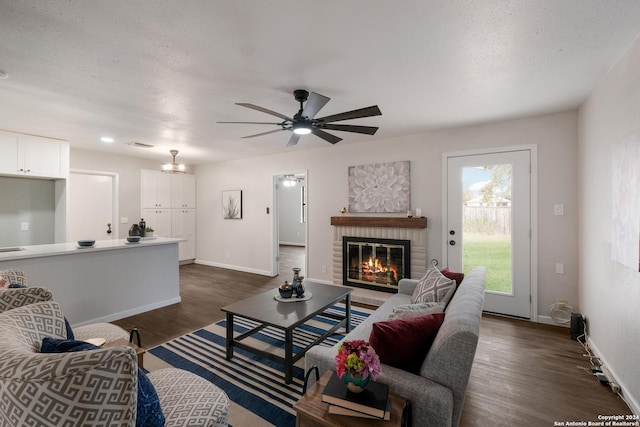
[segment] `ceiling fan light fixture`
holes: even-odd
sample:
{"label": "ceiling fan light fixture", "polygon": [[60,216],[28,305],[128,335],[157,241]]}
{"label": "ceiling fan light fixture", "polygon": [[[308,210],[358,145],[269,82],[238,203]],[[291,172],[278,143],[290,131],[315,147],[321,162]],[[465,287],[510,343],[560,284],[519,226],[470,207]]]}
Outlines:
{"label": "ceiling fan light fixture", "polygon": [[311,128],[311,124],[301,122],[303,123],[293,123],[292,128],[293,132],[296,134],[301,135],[305,135],[310,134],[312,130]]}
{"label": "ceiling fan light fixture", "polygon": [[162,163],[161,167],[161,171],[163,172],[176,174],[177,173],[186,173],[186,166],[183,164],[177,164],[175,158],[178,153],[178,150],[170,150],[170,154],[174,157],[172,163]]}

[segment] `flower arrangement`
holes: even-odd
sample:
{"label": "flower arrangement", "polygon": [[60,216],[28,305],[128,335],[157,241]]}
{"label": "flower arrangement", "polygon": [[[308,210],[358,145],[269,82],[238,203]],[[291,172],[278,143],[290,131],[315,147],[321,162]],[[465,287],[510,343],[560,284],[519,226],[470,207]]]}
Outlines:
{"label": "flower arrangement", "polygon": [[381,367],[379,357],[369,343],[363,340],[353,340],[351,341],[345,341],[338,347],[338,353],[335,358],[337,376],[342,379],[345,374],[353,378],[360,378],[368,381],[369,377],[374,380],[381,374]]}

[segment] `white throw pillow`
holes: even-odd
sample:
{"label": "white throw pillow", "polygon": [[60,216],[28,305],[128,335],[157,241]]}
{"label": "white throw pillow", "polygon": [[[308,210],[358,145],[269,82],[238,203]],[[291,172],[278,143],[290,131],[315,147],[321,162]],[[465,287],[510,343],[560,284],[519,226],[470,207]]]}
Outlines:
{"label": "white throw pillow", "polygon": [[446,304],[448,303],[456,289],[456,282],[444,276],[438,269],[431,265],[427,270],[423,278],[420,279],[416,287],[412,296],[412,303],[439,302]]}
{"label": "white throw pillow", "polygon": [[443,313],[445,308],[445,303],[439,302],[426,302],[428,303],[412,304],[404,304],[394,307],[393,312],[389,316],[388,320],[403,319],[436,313]]}

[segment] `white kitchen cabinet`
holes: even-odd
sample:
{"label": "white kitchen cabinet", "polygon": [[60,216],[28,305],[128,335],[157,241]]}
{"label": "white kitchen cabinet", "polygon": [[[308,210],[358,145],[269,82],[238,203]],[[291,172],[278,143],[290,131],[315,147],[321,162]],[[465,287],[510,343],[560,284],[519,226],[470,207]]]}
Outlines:
{"label": "white kitchen cabinet", "polygon": [[154,236],[171,238],[172,232],[172,211],[169,209],[142,209],[141,216],[145,220],[147,228],[151,227],[154,231]]}
{"label": "white kitchen cabinet", "polygon": [[196,217],[196,209],[172,209],[172,237],[175,238],[186,239],[186,242],[179,242],[179,261],[195,259]]}
{"label": "white kitchen cabinet", "polygon": [[173,174],[171,177],[171,191],[172,203],[171,207],[175,209],[194,208],[196,207],[196,190],[195,175],[189,174]]}
{"label": "white kitchen cabinet", "polygon": [[143,209],[158,208],[171,208],[171,177],[169,174],[158,171],[150,170],[141,170],[141,203]]}
{"label": "white kitchen cabinet", "polygon": [[67,142],[40,137],[0,131],[0,151],[2,155],[0,159],[0,174],[41,178],[66,179],[69,175],[69,146]]}

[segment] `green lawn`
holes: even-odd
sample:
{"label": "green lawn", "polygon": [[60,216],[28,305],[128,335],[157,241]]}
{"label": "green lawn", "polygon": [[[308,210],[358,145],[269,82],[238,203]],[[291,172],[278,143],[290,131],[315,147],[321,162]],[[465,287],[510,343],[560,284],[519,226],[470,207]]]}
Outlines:
{"label": "green lawn", "polygon": [[487,284],[486,289],[501,292],[511,293],[511,245],[510,236],[498,235],[486,235],[465,233],[463,251],[464,273],[466,274],[473,268],[477,266],[485,266],[487,269]]}

